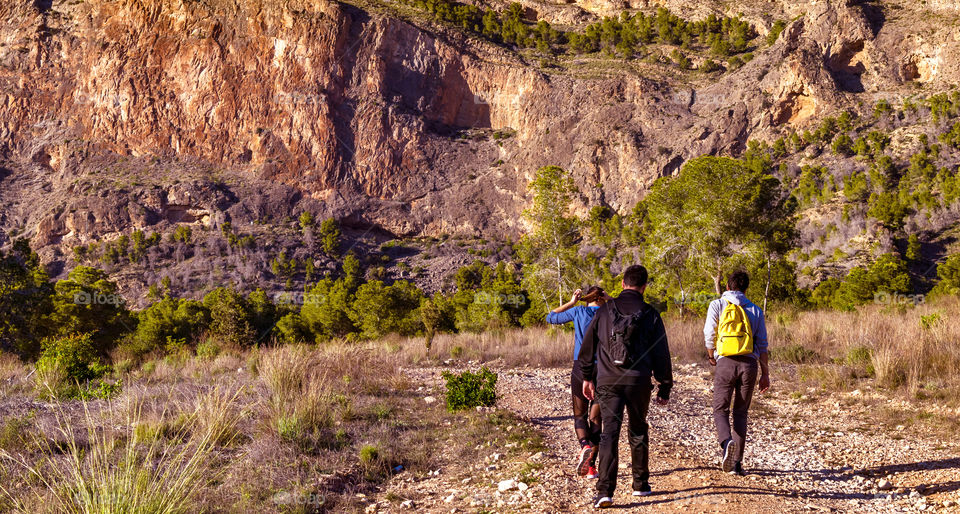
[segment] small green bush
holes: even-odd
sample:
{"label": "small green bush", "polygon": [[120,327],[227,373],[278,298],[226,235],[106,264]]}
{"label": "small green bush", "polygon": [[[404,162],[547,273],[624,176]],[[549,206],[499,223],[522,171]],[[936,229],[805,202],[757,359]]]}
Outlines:
{"label": "small green bush", "polygon": [[936,312],[928,315],[921,315],[919,323],[920,328],[924,330],[929,330],[933,328],[942,322],[942,318],[940,313]]}
{"label": "small green bush", "polygon": [[94,387],[81,388],[78,392],[77,396],[82,400],[105,399],[110,399],[119,395],[122,391],[122,381],[120,380],[112,383],[102,380]]}
{"label": "small green bush", "polygon": [[278,436],[281,440],[290,442],[298,440],[302,435],[303,429],[299,419],[294,415],[289,416],[283,416],[278,419],[276,428]]}
{"label": "small green bush", "polygon": [[215,340],[205,340],[197,345],[196,349],[196,353],[199,358],[205,360],[214,360],[222,351],[220,346]]}
{"label": "small green bush", "polygon": [[369,466],[377,461],[380,457],[380,451],[378,447],[373,445],[364,445],[360,450],[359,455],[359,459],[362,464],[366,466]]}
{"label": "small green bush", "polygon": [[851,366],[866,365],[870,363],[872,358],[872,351],[869,347],[861,346],[857,346],[848,350],[845,359],[846,364]]}
{"label": "small green bush", "polygon": [[89,334],[76,334],[68,336],[47,339],[42,342],[43,351],[36,365],[39,373],[46,373],[59,371],[67,380],[80,382],[98,378],[109,371],[109,367],[101,363]]}
{"label": "small green bush", "polygon": [[498,377],[496,373],[489,371],[486,367],[482,367],[478,373],[467,371],[459,373],[444,372],[443,377],[446,381],[446,405],[448,410],[452,412],[482,406],[488,407],[495,405],[497,399],[496,392],[496,384]]}

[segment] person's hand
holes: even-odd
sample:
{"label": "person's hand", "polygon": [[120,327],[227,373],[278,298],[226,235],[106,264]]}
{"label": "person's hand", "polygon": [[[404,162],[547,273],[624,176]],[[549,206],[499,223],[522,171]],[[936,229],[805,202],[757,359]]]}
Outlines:
{"label": "person's hand", "polygon": [[717,365],[717,361],[715,357],[712,354],[708,356],[708,360],[711,366],[715,366]]}
{"label": "person's hand", "polygon": [[581,297],[582,293],[582,289],[577,289],[575,290],[571,299],[571,303],[575,303],[579,301]]}
{"label": "person's hand", "polygon": [[770,380],[769,375],[765,374],[760,377],[758,385],[761,393],[764,393],[769,390],[770,386]]}
{"label": "person's hand", "polygon": [[592,401],[595,399],[595,387],[593,381],[584,381],[582,387],[582,391],[583,395],[587,400]]}
{"label": "person's hand", "polygon": [[669,401],[669,399],[668,399],[657,397],[655,401],[657,405],[664,406],[668,405]]}

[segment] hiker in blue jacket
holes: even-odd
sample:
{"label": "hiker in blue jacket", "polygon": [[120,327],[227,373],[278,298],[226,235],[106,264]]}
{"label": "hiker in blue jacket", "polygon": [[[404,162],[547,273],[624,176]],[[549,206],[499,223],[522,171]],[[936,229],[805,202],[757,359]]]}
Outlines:
{"label": "hiker in blue jacket", "polygon": [[[573,356],[574,362],[571,375],[571,389],[575,431],[580,447],[576,468],[578,475],[590,478],[597,478],[595,463],[601,432],[601,418],[599,404],[590,402],[583,394],[582,389],[584,378],[578,359],[584,333],[599,308],[610,298],[601,287],[593,286],[584,293],[578,288],[569,302],[548,313],[546,321],[551,324],[562,324],[573,322],[575,339]],[[578,306],[578,301],[587,304]]]}

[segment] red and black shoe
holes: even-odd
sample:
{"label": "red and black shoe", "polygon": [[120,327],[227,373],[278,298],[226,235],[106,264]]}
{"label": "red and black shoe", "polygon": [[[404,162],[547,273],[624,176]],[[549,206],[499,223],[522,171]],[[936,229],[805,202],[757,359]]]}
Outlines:
{"label": "red and black shoe", "polygon": [[585,476],[587,475],[595,454],[597,450],[596,446],[589,444],[584,444],[581,449],[576,467],[576,473],[580,476]]}

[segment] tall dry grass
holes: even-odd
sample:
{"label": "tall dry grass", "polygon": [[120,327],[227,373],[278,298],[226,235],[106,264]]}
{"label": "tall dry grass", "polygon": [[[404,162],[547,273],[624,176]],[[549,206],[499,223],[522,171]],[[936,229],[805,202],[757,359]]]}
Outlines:
{"label": "tall dry grass", "polygon": [[566,367],[572,364],[574,339],[573,332],[551,327],[547,328],[538,328],[491,331],[482,333],[440,334],[434,336],[428,349],[425,337],[404,338],[390,337],[380,341],[389,353],[396,354],[398,359],[409,365],[430,365],[450,359],[458,360],[490,362],[498,360],[508,366]]}
{"label": "tall dry grass", "polygon": [[[533,328],[485,332],[477,334],[469,333],[436,335],[427,349],[425,337],[402,338],[388,337],[380,342],[383,346],[408,365],[432,365],[449,360],[491,362],[496,361],[505,366],[564,367],[569,367],[573,363],[574,331],[553,327],[535,327]],[[702,320],[687,318],[665,320],[671,353],[676,358],[686,361],[707,357],[703,347]]]}
{"label": "tall dry grass", "polygon": [[[776,369],[799,370],[802,380],[828,388],[855,387],[863,380],[888,389],[902,390],[914,396],[946,397],[953,391],[960,390],[960,299],[950,297],[920,304],[868,305],[851,312],[830,311],[800,311],[792,307],[772,306],[766,316],[772,366]],[[406,365],[435,365],[451,360],[496,363],[506,366],[566,367],[572,362],[573,332],[550,327],[488,332],[479,334],[443,334],[433,337],[430,348],[423,337],[408,338],[388,337],[379,343]],[[678,362],[705,362],[707,354],[703,340],[703,319],[695,316],[664,318],[672,356]]]}
{"label": "tall dry grass", "polygon": [[960,300],[950,297],[918,305],[869,305],[852,312],[818,311],[783,315],[768,322],[773,359],[801,364],[831,365],[846,370],[850,379],[870,378],[879,386],[892,389],[902,389],[914,396],[949,396],[948,392],[960,388]]}
{"label": "tall dry grass", "polygon": [[[217,445],[230,439],[235,432],[236,411],[230,407],[237,397],[215,390],[199,397],[194,411],[189,414],[177,433],[168,434],[158,430],[144,430],[140,409],[131,409],[118,429],[105,428],[87,401],[83,403],[82,426],[76,427],[61,407],[58,413],[58,442],[47,440],[38,443],[45,457],[41,461],[32,463],[23,456],[0,451],[3,460],[23,467],[42,487],[35,490],[35,498],[18,497],[0,486],[14,512],[48,512],[85,514],[100,513],[179,513],[191,511],[191,500],[197,489],[216,474],[210,467],[211,455]],[[107,417],[117,417],[114,403],[107,406]]]}

